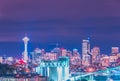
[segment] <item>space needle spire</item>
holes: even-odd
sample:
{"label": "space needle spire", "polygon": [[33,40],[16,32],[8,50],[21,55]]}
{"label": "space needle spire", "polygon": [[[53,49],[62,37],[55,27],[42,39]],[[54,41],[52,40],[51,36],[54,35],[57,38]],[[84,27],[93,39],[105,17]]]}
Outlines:
{"label": "space needle spire", "polygon": [[28,53],[27,49],[29,38],[25,35],[26,36],[22,39],[24,43],[24,50],[23,55],[23,59],[26,63],[28,60]]}

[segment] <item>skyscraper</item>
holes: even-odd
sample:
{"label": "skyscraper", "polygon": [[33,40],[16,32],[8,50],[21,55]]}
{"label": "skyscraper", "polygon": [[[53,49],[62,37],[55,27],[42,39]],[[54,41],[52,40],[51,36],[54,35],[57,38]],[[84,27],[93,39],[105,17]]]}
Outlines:
{"label": "skyscraper", "polygon": [[66,56],[67,54],[67,50],[63,48],[61,50],[61,56]]}
{"label": "skyscraper", "polygon": [[83,40],[82,47],[82,58],[83,64],[88,65],[89,65],[90,59],[90,55],[87,53],[90,53],[90,45],[89,40]]}
{"label": "skyscraper", "polygon": [[94,63],[100,60],[100,48],[96,46],[95,47],[94,46],[92,50],[91,48],[92,61],[92,63]]}
{"label": "skyscraper", "polygon": [[29,39],[26,35],[23,39],[24,43],[24,50],[23,55],[23,59],[26,63],[28,60],[28,54],[27,47]]}
{"label": "skyscraper", "polygon": [[112,54],[118,54],[119,52],[119,47],[112,47]]}

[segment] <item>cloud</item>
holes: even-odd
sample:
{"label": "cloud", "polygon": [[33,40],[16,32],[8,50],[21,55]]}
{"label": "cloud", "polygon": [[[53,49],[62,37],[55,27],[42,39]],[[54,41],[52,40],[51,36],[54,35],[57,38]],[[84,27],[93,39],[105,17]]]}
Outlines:
{"label": "cloud", "polygon": [[[28,0],[24,1],[24,0],[17,1],[11,0],[6,0],[4,1],[0,1],[0,13],[2,14],[0,20],[0,29],[1,41],[3,41],[9,39],[12,41],[19,41],[18,36],[22,37],[25,33],[27,33],[31,36],[36,38],[33,39],[36,41],[40,39],[38,38],[46,37],[41,41],[51,41],[55,39],[58,40],[60,40],[65,39],[63,40],[71,39],[72,37],[73,41],[75,39],[79,40],[86,37],[86,36],[90,36],[94,37],[98,39],[105,39],[105,36],[109,38],[117,38],[120,28],[119,29],[120,23],[119,25],[120,19],[120,10],[118,9],[120,6],[118,3],[120,2],[120,1],[115,1],[111,0],[107,1],[102,0],[98,1],[94,0],[87,1],[89,0],[74,0],[76,1],[70,0],[63,0],[57,1],[55,0],[45,1],[35,0],[37,1]],[[6,37],[9,36],[8,38]]]}

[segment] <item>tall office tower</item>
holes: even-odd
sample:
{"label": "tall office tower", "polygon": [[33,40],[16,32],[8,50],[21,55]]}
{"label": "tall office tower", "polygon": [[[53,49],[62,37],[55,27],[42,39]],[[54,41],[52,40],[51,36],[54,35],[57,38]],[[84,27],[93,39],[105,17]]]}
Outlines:
{"label": "tall office tower", "polygon": [[61,56],[66,56],[67,54],[67,50],[63,48],[61,50]]}
{"label": "tall office tower", "polygon": [[76,49],[73,49],[73,54],[78,54],[78,49],[74,48]]}
{"label": "tall office tower", "polygon": [[80,55],[78,51],[78,49],[73,49],[73,54],[71,59],[70,60],[71,64],[76,65],[81,65],[81,59]]}
{"label": "tall office tower", "polygon": [[66,57],[67,55],[69,58],[70,60],[72,56],[72,52],[69,50],[68,49]]}
{"label": "tall office tower", "polygon": [[119,47],[112,47],[112,54],[118,54],[119,52]]}
{"label": "tall office tower", "polygon": [[58,59],[61,53],[61,49],[57,47],[55,48],[51,51],[51,52],[57,55],[57,59]]}
{"label": "tall office tower", "polygon": [[89,56],[90,50],[90,44],[89,40],[83,40],[82,47],[82,62],[83,60],[82,64],[85,65],[89,65],[90,61],[90,54]]}
{"label": "tall office tower", "polygon": [[32,52],[30,52],[30,56],[29,54],[31,62],[34,63],[39,63],[41,61],[42,57],[41,53],[41,49],[37,48]]}
{"label": "tall office tower", "polygon": [[92,48],[91,52],[93,55],[97,55],[100,54],[100,48],[96,46],[97,47],[93,47],[93,50]]}
{"label": "tall office tower", "polygon": [[92,51],[91,49],[92,61],[93,63],[99,61],[101,59],[99,58],[100,52],[100,48],[96,46],[97,47],[93,47]]}
{"label": "tall office tower", "polygon": [[81,58],[79,53],[78,50],[79,49],[73,49],[73,56],[74,56],[80,59]]}
{"label": "tall office tower", "polygon": [[26,63],[28,60],[28,54],[27,47],[29,39],[26,35],[23,39],[24,43],[24,50],[23,55],[23,59]]}

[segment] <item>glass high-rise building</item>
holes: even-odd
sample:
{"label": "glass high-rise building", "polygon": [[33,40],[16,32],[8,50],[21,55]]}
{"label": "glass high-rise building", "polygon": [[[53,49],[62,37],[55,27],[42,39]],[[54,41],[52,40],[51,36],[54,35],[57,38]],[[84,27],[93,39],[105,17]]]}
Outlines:
{"label": "glass high-rise building", "polygon": [[89,65],[90,59],[90,54],[89,56],[90,50],[90,41],[88,40],[83,40],[82,45],[82,62],[83,60],[82,64],[85,65]]}

